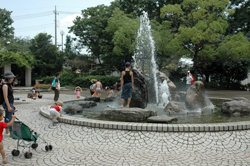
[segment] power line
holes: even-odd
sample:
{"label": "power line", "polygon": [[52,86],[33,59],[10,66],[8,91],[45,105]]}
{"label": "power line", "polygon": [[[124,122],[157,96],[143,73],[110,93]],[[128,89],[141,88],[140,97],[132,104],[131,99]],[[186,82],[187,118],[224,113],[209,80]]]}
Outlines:
{"label": "power line", "polygon": [[47,23],[49,24],[44,24],[32,26],[23,27],[17,28],[15,29],[19,30],[23,30],[34,29],[46,27],[49,27],[55,24],[53,23]]}
{"label": "power line", "polygon": [[77,14],[81,12],[75,12],[63,11],[59,11],[61,15],[62,14]]}
{"label": "power line", "polygon": [[16,30],[17,32],[21,32],[32,31],[44,29],[50,28],[48,29],[53,28],[55,27],[51,26],[49,27],[42,27],[33,29],[29,29],[23,30],[25,29],[21,30]]}
{"label": "power line", "polygon": [[15,20],[29,19],[34,18],[47,16],[52,15],[54,14],[50,11],[45,12],[37,13],[24,15],[16,16],[11,17]]}
{"label": "power line", "polygon": [[[43,12],[30,14],[25,15],[13,16],[12,17],[15,21],[20,20],[26,19],[30,19],[39,17],[43,17],[52,15],[54,14],[50,12],[52,11],[45,11],[47,12]],[[60,14],[76,14],[80,12],[75,12],[63,11],[59,11]]]}

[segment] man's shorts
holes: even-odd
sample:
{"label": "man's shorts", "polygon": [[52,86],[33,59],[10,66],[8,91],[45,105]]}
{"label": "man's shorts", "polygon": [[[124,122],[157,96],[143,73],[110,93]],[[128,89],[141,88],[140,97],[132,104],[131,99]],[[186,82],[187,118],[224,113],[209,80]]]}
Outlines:
{"label": "man's shorts", "polygon": [[50,110],[50,118],[54,118],[57,117],[55,116],[60,117],[60,114],[56,109],[52,108]]}
{"label": "man's shorts", "polygon": [[123,86],[121,97],[122,99],[126,99],[126,96],[128,98],[132,98],[132,83],[125,83]]}

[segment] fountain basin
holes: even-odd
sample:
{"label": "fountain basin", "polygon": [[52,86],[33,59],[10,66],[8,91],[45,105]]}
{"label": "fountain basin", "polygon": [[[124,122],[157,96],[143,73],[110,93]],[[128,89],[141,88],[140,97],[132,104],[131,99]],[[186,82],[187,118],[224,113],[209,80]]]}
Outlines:
{"label": "fountain basin", "polygon": [[[145,131],[166,132],[203,132],[226,131],[241,130],[245,130],[250,129],[250,121],[233,122],[227,123],[218,123],[196,124],[163,124],[145,123],[123,122],[116,122],[100,120],[95,120],[91,119],[74,117],[65,115],[64,117],[57,119],[60,121],[58,122],[66,123],[74,125],[79,125],[88,127],[92,127],[108,129],[112,129],[140,131]],[[49,109],[51,105],[46,105],[40,108],[40,114],[45,117],[50,119],[49,110]],[[222,99],[216,98],[215,100],[219,101],[229,100],[231,99]],[[213,101],[214,100],[210,98],[210,100],[212,100]]]}

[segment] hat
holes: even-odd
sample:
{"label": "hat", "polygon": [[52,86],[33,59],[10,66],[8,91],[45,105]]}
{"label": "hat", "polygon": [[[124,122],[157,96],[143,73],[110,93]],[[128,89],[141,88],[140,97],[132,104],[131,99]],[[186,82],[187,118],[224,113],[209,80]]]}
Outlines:
{"label": "hat", "polygon": [[130,62],[126,62],[125,65],[125,67],[127,67],[131,66],[131,63]]}
{"label": "hat", "polygon": [[96,82],[98,80],[94,79],[91,79],[90,81],[92,84]]}
{"label": "hat", "polygon": [[6,74],[5,72],[4,78],[15,78],[16,76],[11,72],[7,72]]}

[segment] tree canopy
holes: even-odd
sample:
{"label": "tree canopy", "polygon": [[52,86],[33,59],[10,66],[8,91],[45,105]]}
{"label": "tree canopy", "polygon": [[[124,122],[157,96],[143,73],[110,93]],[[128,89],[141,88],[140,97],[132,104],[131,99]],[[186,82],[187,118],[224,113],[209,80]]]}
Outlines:
{"label": "tree canopy", "polygon": [[174,39],[171,42],[172,47],[176,50],[176,56],[186,56],[192,58],[194,62],[194,75],[197,79],[198,71],[198,67],[199,57],[203,56],[202,51],[206,52],[206,55],[213,56],[216,49],[213,46],[214,42],[218,41],[221,35],[225,33],[228,25],[226,20],[223,19],[226,11],[226,7],[230,2],[227,0],[209,0],[205,1],[197,0],[184,0],[182,5],[177,4],[164,6],[161,11],[162,13],[162,17],[166,17],[172,24],[180,24],[178,31],[175,35]]}
{"label": "tree canopy", "polygon": [[61,70],[62,66],[62,58],[59,54],[56,46],[52,44],[52,39],[51,41],[52,36],[47,34],[48,33],[40,33],[37,35],[32,39],[31,40],[31,45],[29,48],[32,53],[33,54],[35,59],[34,62],[33,72],[35,77],[41,77],[46,76],[55,75],[55,73]]}
{"label": "tree canopy", "polygon": [[0,7],[0,17],[1,15],[0,20],[0,47],[6,45],[14,36],[14,28],[11,26],[14,21],[12,20],[11,15],[12,12],[5,9],[1,9]]}

